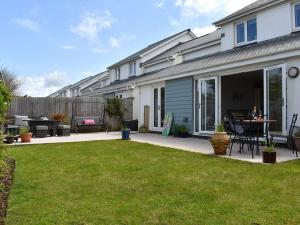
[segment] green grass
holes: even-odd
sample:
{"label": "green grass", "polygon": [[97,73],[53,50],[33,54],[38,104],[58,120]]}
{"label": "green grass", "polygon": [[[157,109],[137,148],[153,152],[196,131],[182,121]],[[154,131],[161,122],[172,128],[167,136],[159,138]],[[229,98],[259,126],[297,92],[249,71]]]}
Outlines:
{"label": "green grass", "polygon": [[120,141],[104,141],[98,142],[28,146],[11,148],[8,153],[15,158],[17,167],[15,177],[15,182],[10,196],[7,225],[110,225],[114,224],[143,225],[158,224],[163,225],[217,225],[230,224],[243,225],[300,224],[300,160],[271,166],[253,164],[170,149],[151,145]]}

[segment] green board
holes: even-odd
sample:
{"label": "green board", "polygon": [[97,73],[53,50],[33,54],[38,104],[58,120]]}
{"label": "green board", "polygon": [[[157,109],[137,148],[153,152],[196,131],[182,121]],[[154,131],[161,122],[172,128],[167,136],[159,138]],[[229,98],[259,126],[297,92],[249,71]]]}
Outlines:
{"label": "green board", "polygon": [[172,124],[173,120],[173,113],[169,113],[167,114],[166,114],[164,119],[163,128],[162,135],[165,136],[169,136],[170,134]]}

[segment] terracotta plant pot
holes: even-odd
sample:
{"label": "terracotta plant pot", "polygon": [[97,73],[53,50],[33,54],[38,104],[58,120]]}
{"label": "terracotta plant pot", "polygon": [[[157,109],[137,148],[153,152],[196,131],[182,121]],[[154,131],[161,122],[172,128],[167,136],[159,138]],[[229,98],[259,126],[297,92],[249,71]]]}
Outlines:
{"label": "terracotta plant pot", "polygon": [[22,134],[20,135],[21,141],[22,143],[26,143],[31,142],[32,134],[33,133],[25,133],[27,134]]}
{"label": "terracotta plant pot", "polygon": [[210,141],[214,150],[215,155],[226,155],[226,151],[229,146],[230,141],[230,137],[228,136],[226,132],[215,132]]}
{"label": "terracotta plant pot", "polygon": [[263,151],[263,163],[273,164],[276,163],[276,152],[269,152]]}

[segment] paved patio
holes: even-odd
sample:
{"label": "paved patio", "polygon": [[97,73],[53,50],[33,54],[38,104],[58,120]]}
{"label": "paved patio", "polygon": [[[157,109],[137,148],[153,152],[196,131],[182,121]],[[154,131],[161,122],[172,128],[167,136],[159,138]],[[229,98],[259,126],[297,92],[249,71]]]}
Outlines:
{"label": "paved patio", "polygon": [[[131,136],[131,140],[136,142],[153,144],[155,145],[193,152],[201,153],[202,154],[213,155],[213,149],[211,146],[209,141],[204,139],[194,137],[188,138],[163,137],[162,135],[158,134],[148,134],[132,133]],[[92,141],[109,140],[117,140],[122,138],[120,132],[113,132],[107,133],[103,132],[101,133],[75,134],[68,137],[49,137],[41,139],[37,138],[33,138],[31,143],[25,144],[26,145],[31,144],[61,143],[76,142]],[[255,155],[253,160],[251,156],[251,152],[248,152],[245,147],[245,153],[239,154],[237,148],[236,144],[231,157],[227,156],[220,156],[224,157],[238,160],[256,163],[262,163],[262,155]],[[300,159],[293,155],[292,150],[282,149],[277,149],[277,162],[283,162],[291,160]],[[24,145],[24,143],[16,143],[13,145]]]}

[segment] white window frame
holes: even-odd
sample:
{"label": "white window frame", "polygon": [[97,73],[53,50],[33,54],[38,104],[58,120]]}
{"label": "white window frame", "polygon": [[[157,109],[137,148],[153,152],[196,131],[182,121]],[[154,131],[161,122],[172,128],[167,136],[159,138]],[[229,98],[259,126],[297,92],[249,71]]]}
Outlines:
{"label": "white window frame", "polygon": [[129,76],[135,76],[136,74],[137,69],[136,66],[136,61],[133,61],[129,63]]}
{"label": "white window frame", "polygon": [[293,31],[298,31],[300,30],[300,26],[298,27],[296,27],[296,20],[295,7],[299,5],[300,5],[300,1],[298,1],[292,4],[292,17]]}
{"label": "white window frame", "polygon": [[120,80],[121,68],[119,67],[117,68],[116,69],[116,78],[115,76],[116,80]]}
{"label": "white window frame", "polygon": [[[234,26],[235,28],[235,45],[237,46],[241,46],[253,43],[256,43],[257,41],[258,32],[258,28],[257,17],[256,16],[254,17],[248,18],[242,21],[237,22]],[[248,39],[248,21],[252,20],[255,19],[256,19],[256,40],[250,41],[246,40]],[[238,43],[237,40],[237,26],[241,24],[244,24],[244,42]]]}

